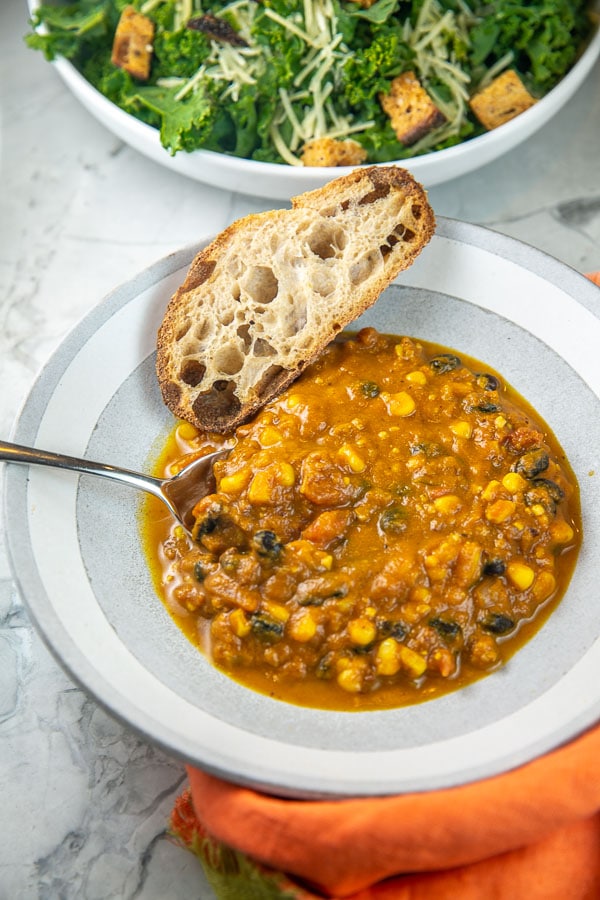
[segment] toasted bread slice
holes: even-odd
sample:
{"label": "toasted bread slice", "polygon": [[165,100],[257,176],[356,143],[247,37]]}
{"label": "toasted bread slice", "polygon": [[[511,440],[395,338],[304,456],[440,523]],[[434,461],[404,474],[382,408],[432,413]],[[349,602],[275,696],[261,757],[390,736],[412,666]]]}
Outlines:
{"label": "toasted bread slice", "polygon": [[406,170],[392,166],[360,168],[317,189],[292,199],[292,208],[250,215],[232,224],[194,258],[185,281],[170,300],[157,340],[157,374],[163,398],[170,411],[204,431],[228,433],[291,383],[342,328],[371,306],[396,275],[411,264],[432,236],[436,222],[425,191]]}

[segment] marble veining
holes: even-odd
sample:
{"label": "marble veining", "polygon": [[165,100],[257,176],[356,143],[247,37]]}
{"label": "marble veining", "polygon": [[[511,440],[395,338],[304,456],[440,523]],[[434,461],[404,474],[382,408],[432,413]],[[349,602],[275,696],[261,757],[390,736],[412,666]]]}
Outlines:
{"label": "marble veining", "polygon": [[[186,180],[143,158],[99,125],[68,91],[55,71],[22,43],[27,21],[26,0],[3,0],[0,17],[0,436],[8,437],[17,412],[41,367],[71,328],[110,290],[165,254],[210,236],[241,215],[273,207],[273,201],[238,195]],[[4,534],[0,531],[0,757],[2,793],[0,820],[0,900],[212,899],[199,862],[169,839],[165,828],[174,799],[185,784],[184,766],[116,721],[75,685],[44,646],[20,601],[10,571]],[[477,223],[526,241],[583,272],[600,267],[600,65],[596,67],[572,101],[538,133],[504,157],[467,176],[429,190],[436,213]]]}

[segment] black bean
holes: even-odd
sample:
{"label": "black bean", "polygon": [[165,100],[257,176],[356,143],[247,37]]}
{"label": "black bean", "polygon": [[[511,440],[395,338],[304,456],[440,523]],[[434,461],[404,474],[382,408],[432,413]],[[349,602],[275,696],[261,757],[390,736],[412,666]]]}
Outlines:
{"label": "black bean", "polygon": [[485,563],[483,569],[483,574],[485,575],[496,576],[503,575],[505,571],[506,567],[504,561],[501,559],[492,559]]}
{"label": "black bean", "polygon": [[435,374],[443,374],[452,371],[461,365],[461,361],[458,356],[451,354],[441,354],[434,357],[429,360],[429,365]]}
{"label": "black bean", "polygon": [[195,564],[193,569],[195,578],[198,582],[202,582],[206,575],[204,568],[202,563],[198,561]]}
{"label": "black bean", "polygon": [[421,442],[410,443],[409,448],[411,455],[422,453],[428,458],[435,458],[446,453],[445,448],[441,445],[433,442],[419,441]]}
{"label": "black bean", "polygon": [[538,504],[542,505],[546,511],[553,515],[556,511],[556,507],[564,498],[564,492],[561,487],[551,480],[542,478],[534,478],[530,487],[524,494],[525,503],[530,506]]}
{"label": "black bean", "polygon": [[197,523],[196,533],[199,537],[211,534],[217,529],[219,525],[220,517],[208,515],[201,521]]}
{"label": "black bean", "polygon": [[403,532],[407,526],[407,517],[406,510],[401,506],[396,505],[387,508],[381,514],[379,518],[379,527],[383,532],[397,534]]}
{"label": "black bean", "polygon": [[487,402],[483,402],[476,405],[474,408],[483,413],[497,413],[501,411],[501,407],[496,404]]}
{"label": "black bean", "polygon": [[520,474],[524,477],[530,480],[536,478],[536,476],[547,469],[549,465],[549,458],[547,453],[541,449],[533,449],[521,455],[517,461],[512,465],[512,470]]}
{"label": "black bean", "polygon": [[503,614],[495,613],[491,613],[486,620],[481,624],[484,631],[497,635],[503,635],[515,628],[515,622],[510,618]]}
{"label": "black bean", "polygon": [[488,373],[479,373],[475,376],[477,385],[484,390],[489,391],[494,391],[498,389],[500,383],[497,377]]}
{"label": "black bean", "polygon": [[331,651],[323,656],[318,662],[315,671],[316,676],[321,679],[327,680],[331,678],[333,674],[333,666],[335,654]]}
{"label": "black bean", "polygon": [[361,390],[365,397],[374,398],[378,396],[380,392],[380,388],[375,382],[371,381],[368,381],[361,383]]}
{"label": "black bean", "polygon": [[283,548],[283,544],[278,538],[274,531],[264,529],[256,532],[252,539],[252,544],[258,555],[273,558],[279,556]]}
{"label": "black bean", "polygon": [[446,620],[436,617],[429,620],[429,625],[435,629],[440,636],[454,638],[462,631],[461,627],[456,621]]}
{"label": "black bean", "polygon": [[262,640],[272,643],[280,639],[283,635],[284,629],[284,624],[261,614],[253,614],[250,620],[252,632]]}
{"label": "black bean", "polygon": [[408,630],[402,622],[383,619],[378,619],[376,622],[378,633],[383,637],[392,637],[399,641],[403,640],[407,636]]}

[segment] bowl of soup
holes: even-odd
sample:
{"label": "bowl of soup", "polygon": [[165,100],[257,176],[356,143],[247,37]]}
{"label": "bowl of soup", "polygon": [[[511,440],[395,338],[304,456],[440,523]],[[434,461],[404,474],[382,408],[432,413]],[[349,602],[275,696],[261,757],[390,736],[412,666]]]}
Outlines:
{"label": "bowl of soup", "polygon": [[[238,432],[217,469],[217,492],[198,509],[196,533],[190,539],[135,491],[85,475],[7,466],[5,509],[11,564],[24,602],[41,634],[71,676],[115,717],[171,754],[221,777],[289,797],[360,796],[449,787],[507,771],[575,737],[596,722],[599,714],[600,610],[594,600],[600,555],[598,452],[600,441],[597,288],[583,276],[535,249],[484,228],[441,218],[434,236],[421,255],[299,380]],[[155,336],[167,305],[199,247],[191,247],[160,261],[106,297],[64,341],[35,382],[14,429],[13,440],[149,472],[166,472],[215,443],[174,419],[162,402],[155,374]]]}

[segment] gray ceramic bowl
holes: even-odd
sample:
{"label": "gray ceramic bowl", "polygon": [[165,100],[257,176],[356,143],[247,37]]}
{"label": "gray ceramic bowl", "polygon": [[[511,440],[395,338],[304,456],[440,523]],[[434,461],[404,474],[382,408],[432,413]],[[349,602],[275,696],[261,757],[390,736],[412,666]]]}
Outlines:
{"label": "gray ceramic bowl", "polygon": [[[42,468],[7,466],[5,510],[10,557],[21,594],[43,637],[71,676],[111,713],[172,754],[226,778],[288,796],[362,795],[431,790],[501,773],[572,739],[600,717],[600,602],[597,597],[600,568],[600,293],[585,277],[530,247],[482,228],[442,219],[432,241],[417,260],[359,321],[388,332],[403,333],[450,346],[488,363],[527,398],[556,432],[580,481],[585,538],[577,567],[565,598],[534,638],[499,671],[460,691],[413,707],[378,712],[342,713],[295,707],[249,691],[212,668],[177,629],[154,592],[140,546],[138,526],[139,495],[127,488],[86,476]],[[38,378],[15,426],[14,441],[148,471],[174,421],[161,402],[154,374],[155,334],[171,292],[180,284],[197,246],[162,260],[108,296],[65,340]]]}

